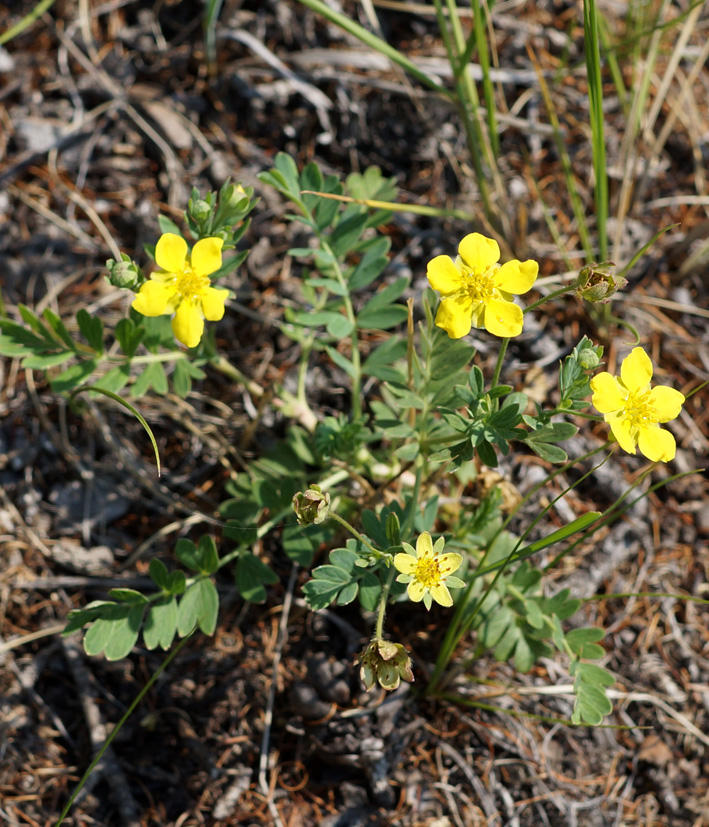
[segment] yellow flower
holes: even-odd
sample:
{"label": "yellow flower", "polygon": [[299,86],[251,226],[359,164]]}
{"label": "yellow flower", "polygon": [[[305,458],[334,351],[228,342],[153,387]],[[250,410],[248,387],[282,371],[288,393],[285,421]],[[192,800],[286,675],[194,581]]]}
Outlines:
{"label": "yellow flower", "polygon": [[229,292],[211,287],[209,275],[219,269],[222,263],[221,251],[224,240],[216,237],[202,239],[195,244],[189,259],[187,242],[180,236],[166,232],[160,237],[155,250],[155,260],[160,270],[151,275],[151,279],[142,285],[132,305],[134,309],[143,315],[151,317],[174,313],[172,328],[175,338],[188,347],[195,347],[201,339],[204,328],[204,318],[215,322],[224,316],[224,304]]}
{"label": "yellow flower", "polygon": [[676,445],[673,435],[668,431],[659,427],[660,423],[665,423],[677,417],[685,400],[681,392],[666,386],[657,386],[651,389],[650,382],[653,370],[652,361],[641,347],[635,347],[622,363],[619,377],[603,372],[594,377],[590,384],[593,392],[592,403],[604,416],[621,448],[631,454],[635,454],[637,445],[642,454],[652,461],[667,462],[675,457]]}
{"label": "yellow flower", "polygon": [[397,578],[398,582],[408,583],[407,593],[410,600],[417,602],[423,601],[427,609],[431,607],[432,599],[443,606],[450,607],[453,603],[448,587],[461,588],[465,585],[463,581],[451,575],[460,567],[463,557],[456,553],[442,553],[445,541],[443,537],[438,538],[434,547],[430,532],[423,532],[417,539],[416,549],[406,543],[402,543],[406,553],[397,553],[394,557],[394,566],[401,573]]}
{"label": "yellow flower", "polygon": [[533,285],[538,275],[539,264],[532,260],[521,262],[515,259],[499,266],[500,250],[497,242],[478,233],[473,233],[464,237],[459,246],[459,254],[455,261],[447,255],[438,256],[428,263],[427,276],[431,287],[442,294],[436,318],[436,324],[446,330],[450,338],[461,338],[470,332],[471,327],[482,328],[499,337],[515,337],[523,330],[523,312],[513,301],[513,295],[525,294]]}

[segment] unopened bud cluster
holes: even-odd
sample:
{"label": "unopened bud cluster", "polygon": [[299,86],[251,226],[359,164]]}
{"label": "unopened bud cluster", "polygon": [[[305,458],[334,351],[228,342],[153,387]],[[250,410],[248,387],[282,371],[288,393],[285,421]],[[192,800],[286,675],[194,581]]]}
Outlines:
{"label": "unopened bud cluster", "polygon": [[371,690],[377,683],[386,690],[394,690],[399,686],[401,679],[412,683],[414,679],[411,658],[403,645],[375,637],[360,654],[358,660],[360,667],[360,677],[366,689]]}
{"label": "unopened bud cluster", "polygon": [[106,261],[106,266],[108,271],[107,280],[112,286],[123,289],[129,289],[135,291],[143,284],[145,278],[137,264],[133,261],[127,255],[122,253],[120,259]]}
{"label": "unopened bud cluster", "polygon": [[330,502],[330,494],[322,491],[320,487],[316,485],[312,485],[304,492],[299,492],[294,495],[292,499],[293,507],[298,523],[302,526],[313,524],[320,524],[329,516]]}
{"label": "unopened bud cluster", "polygon": [[614,293],[626,286],[627,281],[624,277],[614,274],[611,269],[615,266],[612,262],[604,262],[599,264],[593,263],[582,268],[579,273],[576,288],[576,292],[579,298],[595,303],[607,303]]}

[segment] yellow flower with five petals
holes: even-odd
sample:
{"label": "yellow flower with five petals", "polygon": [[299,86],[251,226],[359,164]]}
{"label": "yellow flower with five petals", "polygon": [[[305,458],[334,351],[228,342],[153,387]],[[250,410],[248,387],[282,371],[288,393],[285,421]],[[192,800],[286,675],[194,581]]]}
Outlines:
{"label": "yellow flower with five petals", "polygon": [[500,251],[497,242],[478,233],[473,233],[464,237],[458,247],[459,254],[455,261],[448,255],[439,255],[428,263],[427,275],[430,286],[442,294],[436,317],[436,325],[446,330],[450,338],[461,338],[470,332],[471,327],[482,328],[499,337],[515,337],[523,330],[523,312],[513,301],[513,295],[525,294],[533,285],[538,275],[539,264],[531,259],[523,262],[515,260],[499,265]]}
{"label": "yellow flower with five petals", "polygon": [[452,575],[462,564],[462,555],[453,552],[442,553],[446,541],[441,536],[434,545],[429,532],[424,532],[417,538],[416,549],[406,543],[401,543],[406,553],[397,553],[394,557],[394,566],[401,573],[397,578],[398,582],[408,583],[407,593],[409,598],[415,602],[423,601],[427,609],[431,609],[432,599],[443,606],[449,607],[454,604],[448,588],[462,588],[466,583]]}
{"label": "yellow flower with five petals", "polygon": [[609,424],[612,432],[622,449],[631,454],[636,454],[636,445],[642,454],[650,460],[666,462],[673,459],[676,453],[676,444],[674,435],[659,426],[677,417],[685,400],[683,393],[667,386],[656,386],[652,389],[650,382],[653,372],[652,362],[642,347],[635,347],[621,364],[620,376],[616,377],[608,372],[603,372],[591,379],[592,403]]}
{"label": "yellow flower with five petals", "polygon": [[224,316],[224,304],[228,294],[228,290],[213,288],[208,275],[219,269],[222,264],[221,252],[223,240],[217,237],[206,238],[196,242],[189,257],[187,242],[181,236],[171,233],[164,233],[158,241],[155,250],[155,260],[160,270],[152,274],[150,279],[143,284],[132,304],[133,308],[143,315],[151,317],[174,313],[172,328],[175,338],[188,347],[195,347],[201,339],[204,329],[204,320],[217,321]]}

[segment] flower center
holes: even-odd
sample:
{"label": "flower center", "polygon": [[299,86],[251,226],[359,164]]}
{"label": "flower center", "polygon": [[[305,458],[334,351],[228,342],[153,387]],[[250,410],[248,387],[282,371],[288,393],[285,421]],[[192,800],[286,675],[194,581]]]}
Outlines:
{"label": "flower center", "polygon": [[640,429],[658,423],[658,415],[656,410],[652,405],[650,401],[650,391],[637,391],[629,393],[624,407],[625,421],[633,428]]}
{"label": "flower center", "polygon": [[176,288],[183,300],[197,300],[204,288],[209,286],[209,277],[202,275],[198,275],[190,266],[186,264],[183,270],[177,274]]}
{"label": "flower center", "polygon": [[426,587],[430,588],[435,586],[442,580],[442,574],[437,557],[424,556],[418,560],[414,577]]}
{"label": "flower center", "polygon": [[495,264],[483,271],[475,270],[461,260],[460,265],[461,270],[465,278],[465,285],[463,289],[473,303],[481,303],[485,305],[492,299],[497,296],[497,289],[494,283],[494,276],[499,268],[499,264]]}

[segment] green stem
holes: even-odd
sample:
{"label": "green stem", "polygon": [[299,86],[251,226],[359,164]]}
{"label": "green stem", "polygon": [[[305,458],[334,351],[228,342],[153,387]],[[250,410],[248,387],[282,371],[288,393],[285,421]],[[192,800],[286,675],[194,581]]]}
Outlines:
{"label": "green stem", "polygon": [[373,639],[377,639],[382,637],[387,603],[390,590],[395,578],[397,571],[392,564],[387,579],[382,588],[379,605],[378,612]]}
{"label": "green stem", "polygon": [[498,384],[505,355],[510,339],[508,338],[503,338],[501,342],[500,349],[498,355],[497,360],[493,374],[491,385],[491,388],[495,388]]}
{"label": "green stem", "polygon": [[110,734],[85,772],[60,816],[55,827],[60,827],[70,810],[79,793],[120,730],[155,682],[175,658],[184,646],[191,634],[178,643],[158,668],[135,698]]}
{"label": "green stem", "polygon": [[235,382],[241,384],[254,396],[260,398],[264,392],[260,386],[252,380],[247,377],[223,356],[217,356],[210,360],[209,364],[231,379]]}
{"label": "green stem", "polygon": [[558,289],[545,296],[523,309],[523,313],[526,314],[549,301],[576,290],[576,282]]}
{"label": "green stem", "polygon": [[381,556],[381,552],[372,546],[370,542],[347,521],[334,511],[330,510],[329,517],[339,523],[355,537],[359,541],[369,549],[373,553],[378,556]]}

